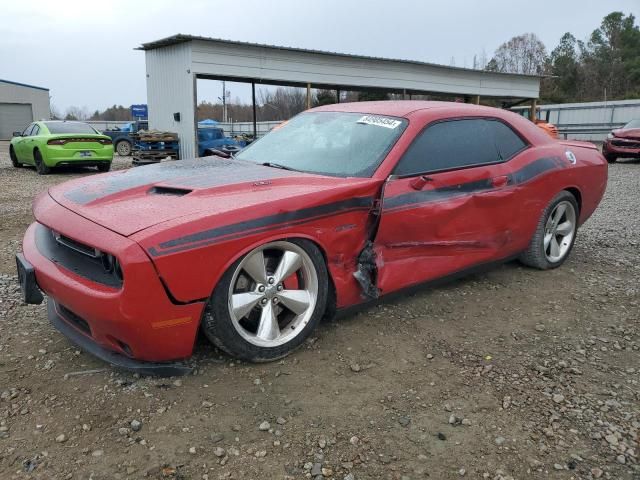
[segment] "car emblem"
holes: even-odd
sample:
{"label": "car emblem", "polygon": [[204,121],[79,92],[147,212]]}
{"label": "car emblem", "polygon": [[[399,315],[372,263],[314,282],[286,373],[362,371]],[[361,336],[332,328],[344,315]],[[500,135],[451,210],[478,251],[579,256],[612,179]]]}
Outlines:
{"label": "car emblem", "polygon": [[572,151],[568,150],[565,153],[566,158],[568,159],[571,164],[576,164],[577,160],[576,156],[575,155]]}

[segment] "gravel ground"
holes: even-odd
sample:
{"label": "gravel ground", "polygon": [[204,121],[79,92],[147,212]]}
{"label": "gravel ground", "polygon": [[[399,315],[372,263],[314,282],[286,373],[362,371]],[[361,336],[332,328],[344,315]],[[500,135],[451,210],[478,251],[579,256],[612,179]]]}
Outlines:
{"label": "gravel ground", "polygon": [[[92,172],[76,170],[40,177],[31,169],[12,169],[4,142],[0,148],[0,478],[79,479],[175,478],[186,479],[450,479],[463,477],[499,480],[529,478],[578,479],[640,479],[638,436],[640,428],[640,331],[639,326],[640,162],[625,162],[611,166],[608,193],[592,219],[581,229],[572,256],[562,268],[544,273],[512,263],[436,289],[428,289],[322,325],[300,351],[277,363],[254,365],[233,361],[200,340],[194,360],[195,374],[180,378],[148,378],[115,371],[73,347],[46,322],[45,307],[21,305],[12,261],[25,228],[32,220],[30,205],[33,196],[56,183]],[[116,157],[116,169],[128,166],[129,160]]]}

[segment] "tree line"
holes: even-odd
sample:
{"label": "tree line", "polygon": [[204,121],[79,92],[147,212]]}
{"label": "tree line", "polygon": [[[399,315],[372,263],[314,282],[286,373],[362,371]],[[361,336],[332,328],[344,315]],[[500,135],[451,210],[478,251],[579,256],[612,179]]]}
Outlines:
{"label": "tree line", "polygon": [[586,40],[577,39],[572,33],[568,32],[561,37],[557,46],[548,55],[545,45],[535,34],[529,33],[514,37],[501,45],[487,65],[486,69],[492,71],[542,75],[546,75],[541,84],[541,101],[548,103],[582,102],[636,98],[640,98],[640,31],[633,14],[626,15],[622,12],[613,12],[604,17],[599,27],[594,30]]}

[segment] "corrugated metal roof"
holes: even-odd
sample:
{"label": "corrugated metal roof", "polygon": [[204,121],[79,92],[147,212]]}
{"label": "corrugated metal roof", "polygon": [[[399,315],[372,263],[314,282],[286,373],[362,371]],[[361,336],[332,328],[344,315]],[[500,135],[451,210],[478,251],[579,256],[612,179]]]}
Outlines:
{"label": "corrugated metal roof", "polygon": [[15,85],[31,88],[47,91],[49,91],[49,89],[47,88],[31,85],[18,82],[1,79],[0,78],[0,82]]}
{"label": "corrugated metal roof", "polygon": [[[143,44],[135,49],[144,51],[157,49],[172,45],[189,42],[194,40],[243,46],[298,52],[325,55],[354,58],[357,59],[396,62],[427,66],[458,71],[475,72],[480,71],[461,67],[448,66],[440,64],[411,60],[369,56],[356,54],[347,54],[343,53],[293,47],[287,47],[272,45],[238,41],[209,37],[189,35],[187,34],[177,34],[165,38]],[[489,72],[495,74],[509,76],[543,78],[543,75],[533,75],[509,73],[497,72]]]}

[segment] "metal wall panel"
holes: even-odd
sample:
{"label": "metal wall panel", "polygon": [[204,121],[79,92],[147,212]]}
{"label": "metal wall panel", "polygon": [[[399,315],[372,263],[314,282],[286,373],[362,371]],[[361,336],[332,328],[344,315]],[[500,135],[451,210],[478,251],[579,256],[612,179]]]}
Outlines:
{"label": "metal wall panel", "polygon": [[[46,120],[50,119],[49,97],[49,92],[47,89],[36,87],[0,80],[0,103],[11,104],[21,104],[30,106],[31,119],[27,123],[34,120]],[[12,129],[8,127],[0,124],[0,129],[4,132]],[[7,139],[5,132],[0,137],[0,139]],[[12,130],[22,130],[26,124],[19,128],[15,128]]]}
{"label": "metal wall panel", "polygon": [[31,104],[5,103],[0,103],[0,140],[10,140],[14,131],[23,131],[26,126],[33,121],[32,107]]}
{"label": "metal wall panel", "polygon": [[[189,44],[185,43],[149,51],[145,54],[147,77],[147,99],[149,114],[149,128],[178,133],[180,140],[180,158],[194,158],[197,154],[195,147],[196,138],[195,117],[195,77],[191,70],[191,49]],[[176,121],[174,117],[175,112],[180,114],[180,120]]]}
{"label": "metal wall panel", "polygon": [[427,92],[437,92],[454,94],[527,98],[537,98],[539,93],[539,77],[500,74],[478,70],[459,69],[436,65],[378,59],[366,59],[341,55],[322,54],[248,45],[229,44],[221,41],[194,40],[187,43],[192,45],[193,69],[197,74],[241,78],[253,78],[269,82],[290,83],[378,88],[397,90],[408,89]]}
{"label": "metal wall panel", "polygon": [[[541,118],[547,118],[547,111],[549,115],[549,122],[557,126],[562,137],[571,139],[593,141],[599,142],[604,140],[609,132],[614,128],[618,128],[633,119],[640,119],[640,100],[621,100],[617,101],[575,103],[540,105]],[[512,109],[516,111],[522,111],[530,107],[519,106]]]}

